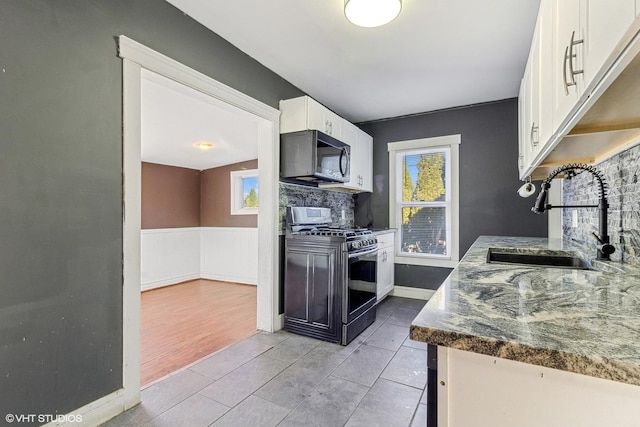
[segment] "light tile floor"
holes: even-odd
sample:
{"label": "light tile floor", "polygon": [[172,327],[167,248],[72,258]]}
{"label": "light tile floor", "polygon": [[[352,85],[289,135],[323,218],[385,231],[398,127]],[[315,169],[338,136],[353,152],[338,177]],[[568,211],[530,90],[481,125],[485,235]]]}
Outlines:
{"label": "light tile floor", "polygon": [[426,344],[408,340],[409,325],[426,301],[394,297],[388,297],[377,307],[377,321],[346,347],[280,331],[274,334],[260,333],[215,354],[142,390],[142,403],[108,422],[104,426],[214,426],[266,427],[271,426],[341,426],[354,427],[359,426],[410,427],[426,425]]}

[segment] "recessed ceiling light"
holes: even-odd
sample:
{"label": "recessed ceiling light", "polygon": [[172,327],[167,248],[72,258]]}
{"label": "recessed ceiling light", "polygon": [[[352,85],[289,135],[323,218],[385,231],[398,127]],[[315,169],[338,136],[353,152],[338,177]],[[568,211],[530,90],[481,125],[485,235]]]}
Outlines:
{"label": "recessed ceiling light", "polygon": [[192,145],[196,148],[197,148],[202,151],[207,151],[213,148],[214,146],[214,144],[206,141],[200,141]]}
{"label": "recessed ceiling light", "polygon": [[345,0],[344,13],[348,20],[357,26],[366,27],[376,27],[384,25],[390,22],[397,17],[401,10],[402,6],[401,0]]}

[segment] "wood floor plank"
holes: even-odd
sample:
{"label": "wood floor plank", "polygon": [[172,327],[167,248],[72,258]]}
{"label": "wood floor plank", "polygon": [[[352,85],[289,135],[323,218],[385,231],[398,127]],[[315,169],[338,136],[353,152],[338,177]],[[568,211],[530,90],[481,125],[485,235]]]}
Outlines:
{"label": "wood floor plank", "polygon": [[240,341],[256,333],[256,309],[257,299],[255,286],[199,279],[183,283],[143,292],[141,298],[141,385],[146,385],[202,358],[220,349]]}

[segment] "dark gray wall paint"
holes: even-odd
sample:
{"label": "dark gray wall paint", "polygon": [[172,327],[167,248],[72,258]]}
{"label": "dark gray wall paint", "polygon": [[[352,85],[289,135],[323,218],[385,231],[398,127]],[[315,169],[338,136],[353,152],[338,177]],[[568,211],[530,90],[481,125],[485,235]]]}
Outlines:
{"label": "dark gray wall paint", "polygon": [[[517,196],[516,191],[521,184],[518,178],[517,164],[518,148],[517,113],[517,99],[511,99],[502,101],[360,124],[362,129],[374,137],[374,180],[382,184],[370,194],[359,194],[356,200],[356,223],[380,228],[390,226],[389,222],[388,160],[387,143],[398,141],[457,134],[461,134],[460,159],[460,256],[464,254],[476,238],[481,235],[547,236],[546,218],[530,213],[533,199],[523,199]],[[396,285],[436,289],[450,270],[396,264]]]}
{"label": "dark gray wall paint", "polygon": [[280,99],[301,96],[302,92],[162,0],[6,0],[0,2],[0,274],[0,414],[52,414],[69,412],[121,387],[122,379],[122,106],[122,62],[117,56],[116,36],[125,35],[276,108]]}

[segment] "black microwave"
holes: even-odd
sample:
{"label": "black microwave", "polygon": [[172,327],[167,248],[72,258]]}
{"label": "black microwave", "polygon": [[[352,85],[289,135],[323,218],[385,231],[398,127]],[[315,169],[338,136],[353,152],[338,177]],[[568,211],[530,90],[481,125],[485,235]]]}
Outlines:
{"label": "black microwave", "polygon": [[350,170],[350,146],[326,134],[316,130],[301,131],[281,134],[280,149],[280,178],[294,179],[312,182],[348,182]]}

